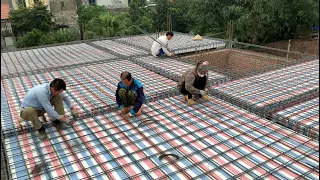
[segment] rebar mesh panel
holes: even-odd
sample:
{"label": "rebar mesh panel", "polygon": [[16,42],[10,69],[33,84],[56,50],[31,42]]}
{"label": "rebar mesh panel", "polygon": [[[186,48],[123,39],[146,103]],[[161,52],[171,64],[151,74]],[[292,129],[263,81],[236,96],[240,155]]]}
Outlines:
{"label": "rebar mesh panel", "polygon": [[135,78],[140,81],[141,81],[144,87],[144,92],[146,96],[147,101],[153,101],[158,99],[167,97],[172,96],[177,94],[176,86],[176,82],[171,80],[147,69],[143,67],[126,60],[120,61],[107,63],[100,65],[95,65],[87,67],[83,67],[99,74],[100,79],[105,79],[110,82],[113,86],[113,92],[115,92],[117,85],[120,80],[120,75],[123,71],[127,71],[132,73],[133,78]]}
{"label": "rebar mesh panel", "polygon": [[[2,126],[1,129],[4,134],[13,132],[17,131],[20,127],[19,121],[20,117],[20,106],[21,102],[28,90],[35,86],[40,84],[38,80],[39,79],[36,79],[34,75],[29,75],[31,76],[26,76],[13,78],[2,80],[1,84],[4,88],[5,95],[1,96],[1,101],[5,101],[6,98],[9,107],[6,111],[2,111],[1,114],[2,114],[1,121]],[[25,127],[32,127],[32,123],[28,121],[24,121],[21,125]],[[72,99],[71,98],[71,102],[75,104],[78,109],[79,109],[80,113],[84,113],[84,110]],[[64,109],[66,113],[66,115],[70,116],[71,114],[70,109],[66,107],[68,106],[64,103]],[[50,120],[50,118],[46,113],[45,117],[46,115],[47,120]],[[4,109],[6,109],[5,106]],[[42,118],[39,119],[42,120]]]}
{"label": "rebar mesh panel", "polygon": [[261,111],[270,112],[281,108],[285,105],[289,105],[310,96],[313,98],[319,93],[319,59],[301,64],[284,68],[266,73],[246,78],[225,83],[217,86],[213,86],[213,93],[214,95],[225,99],[233,103],[243,105],[247,108],[250,108],[255,111]]}
{"label": "rebar mesh panel", "polygon": [[[19,130],[20,106],[21,102],[28,90],[37,85],[44,83],[50,83],[55,78],[61,78],[65,80],[67,85],[67,89],[66,91],[71,100],[79,110],[81,116],[84,116],[108,112],[112,111],[117,108],[115,93],[120,77],[121,71],[127,71],[132,72],[133,77],[139,80],[143,83],[145,96],[147,101],[152,101],[179,94],[175,87],[176,87],[176,82],[161,76],[142,67],[125,60],[123,61],[93,65],[65,70],[55,71],[20,77],[5,79],[1,81],[5,95],[1,96],[1,100],[4,104],[4,108],[2,112],[1,123],[3,123],[2,129],[4,133]],[[23,128],[32,126],[29,121],[24,121],[22,124]],[[66,115],[71,116],[70,109],[64,104]],[[5,103],[8,103],[9,109],[5,109]],[[50,120],[49,116],[46,114],[47,120]]]}
{"label": "rebar mesh panel", "polygon": [[115,58],[116,57],[111,54],[103,51],[83,43],[79,44],[75,44],[49,47],[34,49],[18,51],[11,52],[5,53],[1,53],[1,76],[9,75],[13,75],[21,73],[39,72],[40,70],[51,69],[67,66],[75,65],[85,63],[98,61]]}
{"label": "rebar mesh panel", "polygon": [[319,97],[318,96],[317,98],[298,104],[294,106],[275,113],[273,115],[273,120],[287,127],[305,135],[311,138],[313,138],[319,141]]}
{"label": "rebar mesh panel", "polygon": [[[261,118],[248,112],[216,98],[212,98],[208,101],[191,107],[179,97],[173,97],[144,105],[142,116],[130,118],[129,123],[122,118],[117,111],[79,121],[67,130],[58,131],[53,127],[47,128],[49,139],[41,143],[34,132],[29,133],[5,139],[6,149],[12,179],[54,179],[152,179],[272,179],[319,179],[319,143],[288,129]],[[178,160],[167,156],[160,161],[159,157],[165,153],[170,153],[178,156]],[[43,165],[35,174],[34,170],[35,165]]]}
{"label": "rebar mesh panel", "polygon": [[[188,34],[180,33],[176,33],[175,31],[173,38],[169,41],[168,46],[169,49],[177,54],[192,52],[196,51],[209,49],[216,48],[221,48],[225,47],[225,42],[219,40],[209,39],[204,38],[202,41],[193,41],[193,36]],[[150,35],[145,35],[129,37],[117,39],[115,39],[115,41],[119,41],[124,43],[129,44],[143,48],[150,51],[153,42],[157,39],[157,35],[155,34],[148,34]]]}
{"label": "rebar mesh panel", "polygon": [[[191,64],[186,63],[168,58],[160,58],[152,56],[147,56],[149,57],[133,58],[132,57],[132,61],[142,66],[159,74],[174,80],[175,81],[179,81],[182,75],[186,70],[192,66]],[[209,72],[209,81],[211,85],[215,85],[223,83],[229,81],[229,78],[222,74],[216,72],[210,71]]]}
{"label": "rebar mesh panel", "polygon": [[138,48],[123,44],[119,42],[117,42],[110,40],[105,40],[101,41],[94,41],[93,43],[100,46],[104,48],[106,48],[118,54],[125,56],[130,56],[139,55],[148,54],[148,52],[144,50]]}

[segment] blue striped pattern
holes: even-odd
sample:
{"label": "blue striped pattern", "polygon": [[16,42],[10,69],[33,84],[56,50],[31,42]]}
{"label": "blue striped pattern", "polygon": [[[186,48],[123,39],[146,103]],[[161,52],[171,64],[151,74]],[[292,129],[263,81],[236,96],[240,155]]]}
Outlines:
{"label": "blue striped pattern", "polygon": [[313,99],[282,110],[273,114],[273,120],[287,127],[303,134],[311,138],[313,138],[319,141],[319,97]]}
{"label": "blue striped pattern", "polygon": [[84,43],[76,44],[48,47],[33,49],[3,53],[1,53],[1,76],[20,74],[35,72],[46,69],[51,69],[91,62],[93,62],[115,58],[117,58],[111,54],[98,49]]}
{"label": "blue striped pattern", "polygon": [[225,83],[221,85],[213,86],[213,95],[239,105],[257,112],[271,112],[283,107],[302,100],[306,98],[315,97],[319,94],[319,59],[284,68],[255,76],[233,81]]}
{"label": "blue striped pattern", "polygon": [[[89,179],[126,179],[133,178],[155,179],[167,177],[171,179],[226,179],[230,178],[247,179],[261,178],[280,179],[293,179],[300,176],[306,179],[319,179],[319,170],[311,167],[319,167],[319,144],[311,139],[298,134],[219,99],[213,98],[206,102],[199,101],[196,105],[191,107],[178,96],[152,102],[143,106],[143,114],[129,119],[130,123],[124,121],[119,112],[113,112],[78,121],[74,126],[66,130],[58,131],[53,127],[46,128],[49,135],[49,141],[39,142],[34,132],[17,136],[19,140],[10,138],[10,146],[6,146],[6,151],[11,154],[8,158],[12,165],[14,180],[29,176],[32,180],[35,176],[28,170],[41,160],[52,164],[43,167],[41,172],[36,176],[42,179]],[[171,153],[179,156],[179,160],[169,157],[160,160],[159,156],[164,153]],[[21,151],[24,159],[12,155],[20,151]]]}
{"label": "blue striped pattern", "polygon": [[[170,59],[171,58],[161,58],[150,56],[146,57],[136,58],[132,58],[132,61],[148,69],[156,72],[159,74],[169,78],[175,81],[179,81],[183,73],[189,68],[193,66],[193,65],[185,63]],[[209,81],[212,85],[216,85],[224,83],[230,80],[231,79],[222,74],[216,72],[210,71],[208,72],[209,76]]]}

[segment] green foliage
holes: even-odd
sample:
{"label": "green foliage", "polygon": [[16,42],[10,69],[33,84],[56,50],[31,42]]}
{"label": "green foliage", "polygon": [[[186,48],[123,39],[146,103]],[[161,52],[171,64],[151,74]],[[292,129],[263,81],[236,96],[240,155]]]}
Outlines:
{"label": "green foliage", "polygon": [[153,17],[153,19],[155,26],[156,29],[162,31],[160,30],[167,29],[167,18],[169,6],[169,4],[168,0],[157,0],[156,11],[156,12]]}
{"label": "green foliage", "polygon": [[108,13],[103,13],[105,14],[102,14],[98,17],[93,18],[88,24],[86,27],[87,31],[85,35],[88,39],[94,38],[107,37],[120,36],[129,35],[133,33],[133,28],[132,23],[128,15],[129,14],[124,13],[117,15],[112,15]]}
{"label": "green foliage", "polygon": [[87,7],[85,6],[80,6],[78,10],[78,23],[81,24],[86,24],[94,18],[99,16],[107,12],[106,7],[104,6],[99,6],[94,4]]}
{"label": "green foliage", "polygon": [[33,29],[32,31],[27,33],[23,38],[19,39],[16,43],[16,47],[19,48],[29,47],[36,46],[40,45],[40,39],[41,39],[43,35],[43,31],[42,33],[41,31],[37,29]]}
{"label": "green foliage", "polygon": [[234,38],[240,41],[261,44],[272,41],[293,38],[306,35],[312,31],[312,25],[318,24],[319,17],[318,2],[317,0],[294,0],[290,1],[286,0],[230,0],[226,1],[210,0],[199,0],[190,2],[190,10],[188,14],[190,21],[191,32],[195,34],[199,33],[203,35],[216,34],[227,30],[227,24],[229,20],[233,20],[234,26]]}
{"label": "green foliage", "polygon": [[190,6],[191,0],[175,0],[171,5],[171,6],[168,10],[168,14],[171,15],[172,23],[172,29],[175,31],[186,33],[189,33],[191,30],[192,25],[189,17],[187,13],[185,13],[190,11]]}
{"label": "green foliage", "polygon": [[[78,22],[80,27],[85,26],[85,30],[84,35],[86,39],[117,36],[140,34],[137,26],[148,32],[154,32],[157,30],[167,30],[167,17],[171,16],[174,31],[205,35],[222,38],[226,38],[227,23],[232,20],[234,24],[234,29],[233,38],[239,41],[259,44],[307,35],[312,31],[312,26],[318,24],[319,18],[319,5],[318,0],[214,0],[157,0],[157,4],[153,12],[147,5],[146,0],[131,0],[128,13],[124,13],[112,15],[108,12],[104,6],[91,5],[87,7],[83,6],[78,6]],[[46,7],[41,4],[31,9],[21,7],[17,10],[12,12],[10,17],[14,31],[22,31],[29,32],[26,36],[19,40],[17,44],[18,47],[24,47],[64,42],[68,41],[77,40],[79,36],[78,32],[73,31],[48,33],[52,25],[51,22],[52,15],[46,10]]]}
{"label": "green foliage", "polygon": [[[133,26],[134,25],[141,27],[140,28],[145,30],[149,32],[153,31],[153,24],[151,12],[148,9],[146,5],[146,0],[132,0],[129,5],[129,16]],[[134,33],[136,34],[140,34],[141,33],[139,30],[135,29]]]}
{"label": "green foliage", "polygon": [[41,31],[37,29],[34,29],[30,32],[29,32],[23,37],[16,42],[16,46],[17,48],[21,48],[37,46],[52,44],[59,43],[74,41],[79,40],[79,35],[78,31],[74,30],[61,31],[46,33]]}
{"label": "green foliage", "polygon": [[272,41],[276,41],[286,39],[290,39],[309,34],[312,30],[312,25],[317,24],[319,18],[319,14],[316,1],[312,0],[295,0],[291,1],[283,0],[250,0],[245,4],[238,4],[242,9],[242,14],[239,12],[235,19],[235,37],[240,41],[261,44]]}
{"label": "green foliage", "polygon": [[33,29],[37,29],[41,31],[47,32],[51,29],[52,23],[52,14],[47,10],[47,6],[45,6],[40,3],[37,3],[34,8],[27,8],[21,7],[17,10],[15,10],[11,12],[9,17],[12,22],[12,27],[14,32],[16,33],[20,31],[24,32],[28,32],[32,30]]}

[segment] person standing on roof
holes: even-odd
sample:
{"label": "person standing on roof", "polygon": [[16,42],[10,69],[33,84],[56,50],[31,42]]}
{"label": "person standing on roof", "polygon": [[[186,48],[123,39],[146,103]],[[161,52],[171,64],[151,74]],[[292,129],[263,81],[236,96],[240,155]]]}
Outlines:
{"label": "person standing on roof", "polygon": [[168,32],[167,31],[166,36],[160,36],[157,40],[153,42],[151,49],[151,52],[153,56],[160,56],[165,55],[170,56],[174,56],[174,53],[169,51],[167,48],[168,44],[168,41],[172,39],[174,35],[173,32]]}
{"label": "person standing on roof", "polygon": [[[125,119],[127,119],[132,116],[141,115],[142,105],[145,100],[145,96],[143,91],[143,87],[142,83],[138,80],[133,78],[132,77],[131,73],[125,71],[121,73],[120,77],[121,81],[118,84],[116,92],[116,99],[117,103],[121,110],[122,114],[123,114]],[[130,106],[133,106],[133,109],[129,109]]]}
{"label": "person standing on roof", "polygon": [[22,101],[20,108],[21,112],[20,113],[20,117],[25,120],[31,121],[35,129],[39,131],[38,136],[40,140],[45,140],[47,137],[44,126],[40,123],[39,117],[44,115],[46,112],[54,119],[53,123],[55,127],[59,130],[63,130],[68,127],[64,124],[67,120],[64,110],[63,101],[67,104],[75,118],[78,117],[78,112],[74,105],[71,102],[69,98],[65,92],[66,88],[66,83],[61,79],[55,79],[50,83],[45,83],[41,85],[37,85],[29,90]]}
{"label": "person standing on roof", "polygon": [[208,70],[209,62],[207,61],[199,61],[195,67],[192,67],[188,69],[185,73],[183,73],[181,78],[178,83],[178,86],[177,86],[179,90],[182,94],[184,100],[188,100],[186,101],[191,105],[195,104],[195,102],[192,97],[194,96],[192,95],[199,95],[199,97],[205,100],[209,99],[208,94],[207,96],[209,86],[208,79]]}

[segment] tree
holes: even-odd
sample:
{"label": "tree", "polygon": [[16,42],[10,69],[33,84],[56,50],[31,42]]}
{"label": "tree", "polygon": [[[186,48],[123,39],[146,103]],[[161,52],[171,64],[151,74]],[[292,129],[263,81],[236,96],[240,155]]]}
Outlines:
{"label": "tree", "polygon": [[[210,34],[214,34],[226,31],[228,21],[233,19],[234,25],[234,37],[240,41],[258,44],[263,44],[267,42],[293,38],[306,35],[312,31],[312,25],[316,25],[319,19],[318,0],[251,0],[230,0],[226,1],[210,0],[190,1],[190,11],[187,13],[190,20],[189,26],[194,34],[198,33],[203,35]],[[158,0],[162,2],[167,0]]]}
{"label": "tree", "polygon": [[37,46],[51,44],[67,42],[79,40],[79,34],[77,30],[71,30],[61,31],[46,33],[41,31],[37,29],[33,29],[33,30],[29,32],[23,37],[16,42],[16,46],[17,48],[21,48]]}
{"label": "tree", "polygon": [[83,39],[83,34],[85,33],[84,30],[84,26],[89,23],[92,19],[101,15],[102,14],[106,13],[107,11],[105,7],[106,6],[99,6],[94,4],[87,7],[82,5],[83,6],[78,7],[78,24],[80,28],[80,37],[82,41]]}
{"label": "tree", "polygon": [[[174,31],[189,33],[191,30],[192,23],[186,12],[189,12],[190,10],[190,6],[191,0],[175,0],[171,3],[169,3],[169,6],[167,14],[170,15],[171,15],[172,21],[172,27]],[[164,17],[163,17],[163,18],[167,19]]]}
{"label": "tree", "polygon": [[[140,27],[140,28],[145,30],[148,32],[150,32],[154,30],[153,27],[153,23],[151,14],[148,9],[146,5],[146,0],[132,0],[129,5],[129,16],[131,20],[132,24],[133,24]],[[140,31],[136,29],[134,33],[136,34],[140,34],[141,33]]]}
{"label": "tree", "polygon": [[86,36],[90,39],[94,38],[109,37],[119,36],[130,35],[133,33],[134,29],[132,25],[132,23],[127,13],[123,13],[118,15],[112,15],[108,13],[104,13],[98,17],[93,18],[88,24],[87,27],[88,32],[86,32]]}
{"label": "tree", "polygon": [[39,46],[41,44],[40,41],[41,37],[42,39],[43,33],[43,32],[37,29],[33,29],[33,30],[29,32],[23,37],[16,42],[16,47],[19,48],[30,47],[35,46]]}
{"label": "tree", "polygon": [[319,16],[318,7],[317,9],[318,3],[314,0],[295,0],[291,1],[283,0],[250,0],[238,5],[241,9],[242,13],[238,13],[235,19],[235,37],[241,41],[257,44],[263,44],[267,42],[289,39],[309,34],[312,30],[312,25],[318,22]]}
{"label": "tree", "polygon": [[21,7],[17,10],[12,11],[9,17],[9,18],[12,22],[12,27],[15,34],[18,32],[28,32],[32,30],[33,29],[37,29],[41,31],[48,32],[51,28],[53,23],[52,22],[52,14],[47,10],[47,6],[44,6],[41,2],[37,2],[33,8],[29,8]]}
{"label": "tree", "polygon": [[156,8],[156,12],[153,17],[153,19],[155,26],[156,29],[159,30],[167,29],[167,19],[169,4],[168,0],[158,0],[156,1],[157,3]]}
{"label": "tree", "polygon": [[81,24],[88,24],[90,20],[91,20],[96,17],[100,16],[102,14],[106,13],[107,11],[105,6],[99,6],[94,4],[87,7],[85,6],[80,6],[78,10],[78,23]]}

